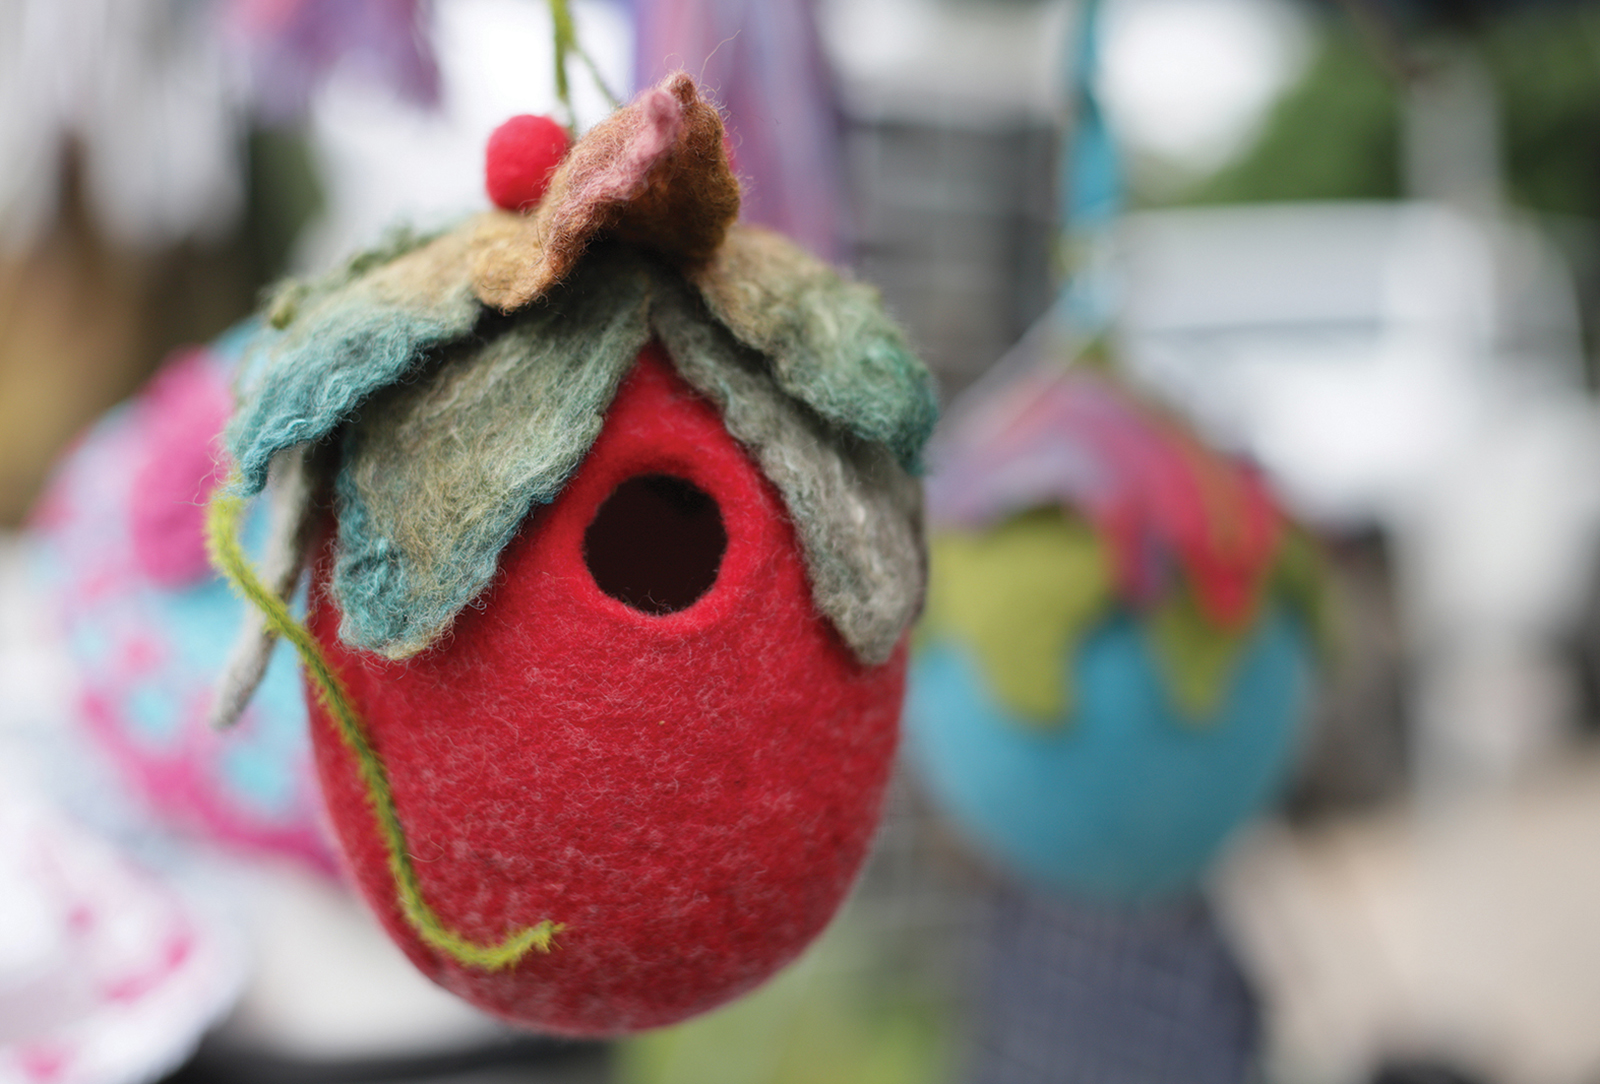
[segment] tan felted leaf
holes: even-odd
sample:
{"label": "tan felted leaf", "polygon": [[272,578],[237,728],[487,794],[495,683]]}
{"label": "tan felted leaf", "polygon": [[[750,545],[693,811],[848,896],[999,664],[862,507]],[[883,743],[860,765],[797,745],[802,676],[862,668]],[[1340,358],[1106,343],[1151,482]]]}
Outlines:
{"label": "tan felted leaf", "polygon": [[710,261],[738,214],[740,194],[723,145],[723,123],[715,108],[701,97],[692,78],[679,71],[595,127],[575,145],[553,175],[548,192],[531,216],[490,215],[477,236],[473,259],[473,285],[476,296],[487,305],[507,312],[519,309],[564,279],[594,240],[603,235],[653,250],[688,270]]}

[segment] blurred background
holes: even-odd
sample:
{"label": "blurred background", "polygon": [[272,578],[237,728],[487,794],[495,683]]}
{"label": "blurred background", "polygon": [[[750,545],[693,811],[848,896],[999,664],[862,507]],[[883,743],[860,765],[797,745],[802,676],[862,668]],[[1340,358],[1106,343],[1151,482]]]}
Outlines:
{"label": "blurred background", "polygon": [[[1258,1078],[1283,1084],[1388,1080],[1600,1084],[1600,186],[1600,5],[1530,0],[1103,0],[1091,70],[1082,68],[1083,0],[585,0],[572,5],[580,37],[607,83],[623,95],[677,66],[699,74],[728,109],[747,210],[877,286],[952,400],[994,366],[1053,304],[1064,280],[1093,273],[1124,371],[1218,446],[1254,462],[1325,549],[1339,636],[1295,781],[1271,815],[1238,835],[1207,888],[1262,1009]],[[199,914],[222,910],[218,977],[189,1015],[214,1027],[192,1060],[185,1040],[95,1081],[486,1079],[682,1082],[958,1082],[970,1060],[968,947],[992,873],[938,826],[913,782],[898,782],[874,861],[840,923],[777,983],[735,1007],[673,1030],[604,1047],[519,1040],[425,986],[326,876],[254,863],[197,871],[137,808],[82,780],[88,756],[57,732],[73,710],[48,602],[33,595],[25,526],[55,461],[96,417],[139,387],[175,349],[211,341],[251,313],[275,280],[326,268],[397,221],[426,229],[482,207],[482,146],[508,115],[554,110],[550,17],[543,0],[0,0],[0,716],[15,792],[38,790],[175,878]],[[1088,231],[1062,220],[1087,85],[1116,147],[1115,209]],[[575,74],[573,113],[587,127],[608,109],[593,81]],[[0,937],[0,1006],[20,1004],[14,963],[28,954]]]}

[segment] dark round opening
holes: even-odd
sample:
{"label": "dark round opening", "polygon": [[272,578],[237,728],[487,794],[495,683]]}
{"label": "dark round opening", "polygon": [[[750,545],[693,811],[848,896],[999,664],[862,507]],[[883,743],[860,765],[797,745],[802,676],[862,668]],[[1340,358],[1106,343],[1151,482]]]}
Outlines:
{"label": "dark round opening", "polygon": [[620,484],[602,504],[584,536],[584,560],[600,590],[634,608],[653,615],[685,610],[713,586],[728,541],[718,506],[711,496],[682,478],[655,474],[633,477]]}

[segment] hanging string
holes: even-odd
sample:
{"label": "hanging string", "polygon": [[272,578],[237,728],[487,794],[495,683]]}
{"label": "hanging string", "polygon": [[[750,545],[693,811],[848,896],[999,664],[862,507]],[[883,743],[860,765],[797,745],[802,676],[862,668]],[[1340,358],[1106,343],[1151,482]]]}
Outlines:
{"label": "hanging string", "polygon": [[587,69],[595,85],[613,108],[620,108],[623,102],[611,91],[594,60],[579,40],[568,0],[549,0],[554,48],[554,73],[557,98],[565,114],[569,134],[575,141],[577,137],[577,117],[571,101],[571,90],[568,68],[569,57],[576,56]]}
{"label": "hanging string", "polygon": [[1064,141],[1059,173],[1060,260],[1066,280],[1058,301],[1058,313],[1082,338],[1093,339],[1108,329],[1115,308],[1114,287],[1107,269],[1096,262],[1105,252],[1105,243],[1124,208],[1124,176],[1121,159],[1095,87],[1100,73],[1101,0],[1083,0],[1073,48],[1067,50],[1068,106],[1071,126],[1070,137]]}

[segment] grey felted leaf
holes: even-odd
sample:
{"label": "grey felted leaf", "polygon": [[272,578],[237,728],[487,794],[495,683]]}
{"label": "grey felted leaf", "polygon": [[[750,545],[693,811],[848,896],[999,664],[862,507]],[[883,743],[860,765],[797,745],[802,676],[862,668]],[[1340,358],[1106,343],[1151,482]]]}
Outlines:
{"label": "grey felted leaf", "polygon": [[349,644],[396,658],[412,656],[439,638],[459,611],[488,586],[496,571],[498,557],[532,507],[553,500],[596,440],[617,387],[648,339],[647,308],[650,279],[644,260],[627,249],[608,247],[594,252],[577,273],[543,300],[521,311],[496,338],[456,345],[419,379],[391,386],[374,395],[347,427],[343,465],[338,477],[339,535],[332,585],[343,614],[340,637]]}
{"label": "grey felted leaf", "polygon": [[682,284],[663,279],[651,303],[651,323],[684,380],[716,404],[730,433],[746,448],[782,495],[802,548],[816,606],[830,620],[857,657],[870,666],[885,663],[920,608],[926,576],[921,530],[921,488],[889,449],[842,432],[783,391],[760,356],[741,346],[726,329],[709,320],[699,300]]}
{"label": "grey felted leaf", "polygon": [[238,465],[246,494],[259,493],[266,483],[269,463],[279,450],[328,436],[374,392],[404,377],[434,347],[469,334],[483,311],[470,289],[469,248],[473,229],[457,229],[387,259],[387,251],[372,259],[352,261],[346,270],[297,291],[281,292],[273,316],[286,327],[263,329],[248,349],[250,357],[241,406],[225,432],[227,446]]}
{"label": "grey felted leaf", "polygon": [[937,399],[931,375],[911,351],[898,327],[884,312],[876,289],[847,279],[782,236],[761,229],[743,226],[732,229],[711,262],[692,276],[712,314],[743,344],[769,357],[778,386],[842,430],[862,440],[886,445],[908,470],[919,470],[919,457],[937,419]]}
{"label": "grey felted leaf", "polygon": [[[288,449],[280,456],[271,480],[269,533],[259,569],[259,577],[266,588],[288,603],[299,585],[312,532],[316,477],[305,448]],[[250,607],[220,676],[209,712],[209,721],[216,730],[230,727],[237,722],[263,679],[279,637],[260,610]]]}

